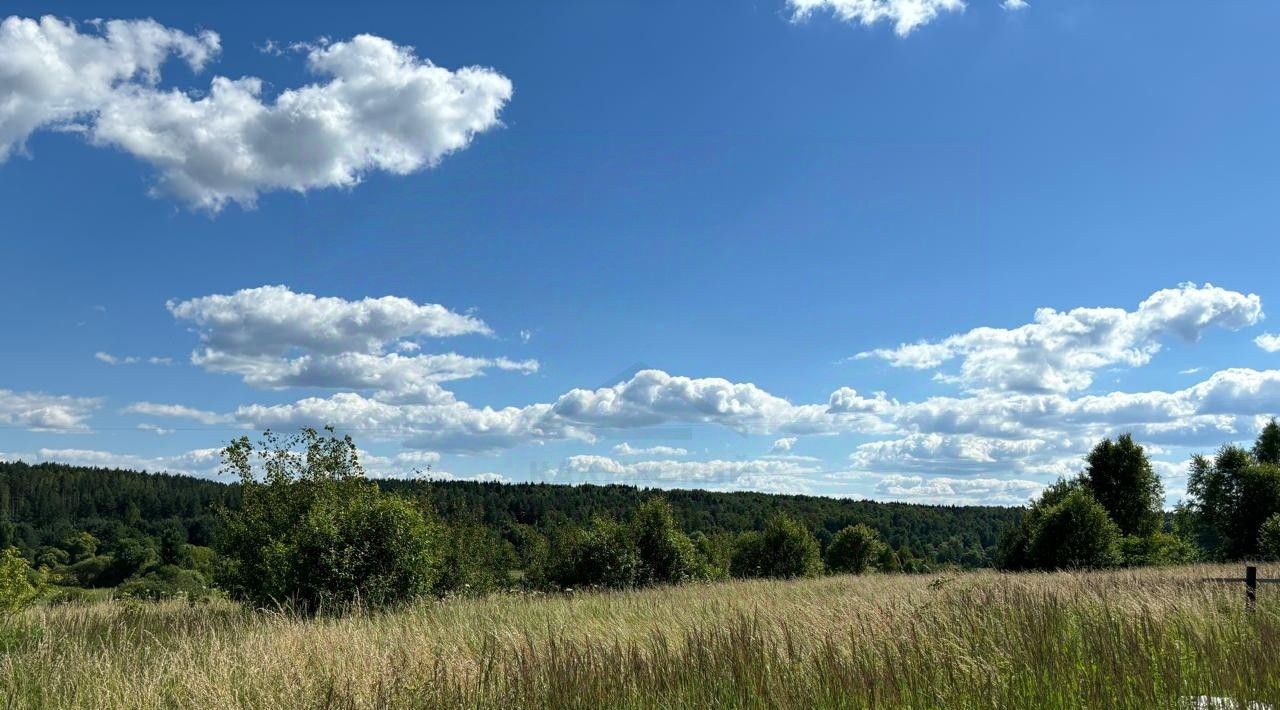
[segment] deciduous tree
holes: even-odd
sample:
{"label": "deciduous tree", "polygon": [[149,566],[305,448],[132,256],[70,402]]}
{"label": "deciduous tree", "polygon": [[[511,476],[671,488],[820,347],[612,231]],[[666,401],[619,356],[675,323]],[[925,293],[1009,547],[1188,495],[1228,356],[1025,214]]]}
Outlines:
{"label": "deciduous tree", "polygon": [[[222,582],[234,597],[259,606],[290,604],[303,611],[340,610],[352,604],[378,606],[404,601],[429,592],[439,571],[439,532],[420,508],[407,499],[383,493],[365,478],[353,440],[306,429],[295,437],[281,438],[268,432],[256,451],[246,436],[233,442],[224,450],[224,468],[240,477],[243,499],[239,509],[224,509],[217,545],[226,562]],[[263,466],[259,477],[255,464]]]}
{"label": "deciduous tree", "polygon": [[1122,434],[1115,442],[1105,438],[1088,453],[1086,467],[1082,475],[1082,482],[1124,535],[1148,536],[1160,530],[1162,522],[1163,486],[1152,468],[1143,448],[1135,442],[1129,434]]}

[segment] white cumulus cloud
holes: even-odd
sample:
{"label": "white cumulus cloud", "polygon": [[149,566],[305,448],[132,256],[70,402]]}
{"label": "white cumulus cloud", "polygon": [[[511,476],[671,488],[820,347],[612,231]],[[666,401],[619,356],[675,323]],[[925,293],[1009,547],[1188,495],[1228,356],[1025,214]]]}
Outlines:
{"label": "white cumulus cloud", "polygon": [[1280,352],[1280,335],[1269,333],[1264,333],[1254,338],[1254,343],[1263,350],[1270,353]]}
{"label": "white cumulus cloud", "polygon": [[594,390],[574,389],[558,398],[553,407],[554,415],[570,422],[593,427],[637,427],[672,422],[697,423],[717,423],[739,431],[761,433],[776,431],[803,433],[832,430],[832,417],[826,405],[795,405],[750,383],[736,383],[720,378],[693,378],[671,375],[659,370],[642,370],[626,381],[613,386]]}
{"label": "white cumulus cloud", "polygon": [[538,361],[472,357],[455,354],[417,354],[420,346],[414,338],[440,338],[472,334],[491,335],[488,325],[474,316],[454,312],[438,304],[420,304],[404,298],[390,296],[354,301],[295,292],[283,286],[266,286],[168,303],[168,308],[176,318],[194,323],[204,348],[192,353],[192,363],[210,371],[236,374],[252,386],[275,389],[301,387],[371,390],[384,400],[448,403],[454,398],[439,383],[478,376],[489,369],[529,373],[538,371]]}
{"label": "white cumulus cloud", "polygon": [[[444,386],[490,368],[532,372],[537,363],[419,352],[419,339],[492,333],[478,317],[391,297],[353,301],[295,293],[279,286],[169,303],[174,315],[192,325],[202,342],[192,359],[209,370],[235,373],[259,387],[329,387],[354,390],[278,403],[246,404],[224,414],[181,405],[137,402],[123,412],[253,429],[332,425],[365,441],[398,442],[406,453],[366,459],[382,476],[435,466],[441,453],[486,453],[567,440],[594,443],[625,431],[668,425],[721,427],[745,435],[769,436],[770,453],[751,460],[689,460],[688,450],[673,446],[613,445],[610,456],[572,456],[552,472],[566,480],[614,480],[723,489],[830,490],[831,481],[891,481],[871,493],[907,500],[946,502],[1021,502],[1030,482],[1041,484],[1080,471],[1083,456],[1099,438],[1130,432],[1148,448],[1169,481],[1194,448],[1251,439],[1267,418],[1280,413],[1280,370],[1221,369],[1188,386],[1170,390],[1080,392],[1081,386],[1044,384],[1087,381],[1099,368],[1150,361],[1166,336],[1193,341],[1209,328],[1240,328],[1263,318],[1259,297],[1206,286],[1187,285],[1155,293],[1135,309],[1042,310],[1033,323],[1011,329],[979,328],[903,354],[909,363],[960,361],[960,372],[946,377],[968,380],[959,393],[901,401],[883,392],[841,387],[820,403],[794,403],[751,383],[712,377],[685,377],[650,368],[610,387],[578,389],[520,406],[476,406],[460,400]],[[0,424],[75,430],[98,405],[96,401],[6,392],[0,392]],[[828,471],[825,459],[791,454],[800,436],[858,434],[838,474]],[[990,480],[1022,482],[1007,490]],[[1005,380],[996,374],[1001,362],[1011,372]],[[896,350],[876,354],[893,362]],[[888,476],[915,476],[914,482]]]}
{"label": "white cumulus cloud", "polygon": [[879,479],[875,491],[885,497],[913,502],[980,505],[1021,505],[1044,489],[1044,484],[1029,480],[994,478],[959,478],[943,476],[936,477],[889,475]]}
{"label": "white cumulus cloud", "polygon": [[650,460],[624,463],[608,457],[595,455],[578,455],[567,458],[555,472],[556,477],[573,482],[595,481],[608,482],[624,482],[637,485],[686,486],[724,490],[769,490],[775,492],[804,493],[810,489],[811,476],[819,471],[811,462],[771,459],[685,461],[669,460]]}
{"label": "white cumulus cloud", "polygon": [[445,404],[406,404],[381,401],[350,392],[341,392],[326,398],[306,398],[290,404],[241,406],[235,413],[236,419],[249,427],[282,429],[331,425],[343,430],[380,439],[398,439],[408,447],[445,451],[495,451],[532,442],[573,438],[587,440],[592,438],[589,434],[549,415],[551,405],[541,404],[496,409],[489,407],[477,408],[459,400]]}
{"label": "white cumulus cloud", "polygon": [[1008,467],[1010,458],[1024,460],[1043,451],[1050,443],[1040,439],[998,439],[973,435],[946,435],[935,433],[916,433],[900,439],[876,441],[860,445],[851,457],[855,467],[861,470],[927,471],[944,470],[975,472],[997,472]]}
{"label": "white cumulus cloud", "polygon": [[157,190],[215,212],[231,201],[251,206],[261,192],[355,186],[371,171],[403,175],[434,166],[448,154],[467,147],[475,135],[499,125],[499,113],[512,96],[511,80],[491,69],[474,66],[448,70],[385,38],[364,34],[342,41],[299,46],[317,82],[266,96],[262,79],[213,77],[206,92],[161,88],[161,68],[169,57],[179,57],[198,73],[221,52],[220,37],[210,30],[193,35],[146,20],[113,20],[84,27],[48,15],[38,20],[11,16],[0,23],[0,116],[0,162],[37,130],[75,128],[93,144],[119,148],[157,170]]}
{"label": "white cumulus cloud", "polygon": [[934,369],[953,359],[961,361],[958,374],[940,373],[940,378],[971,390],[992,389],[1019,392],[1066,392],[1089,387],[1098,368],[1116,365],[1135,367],[1146,364],[1162,348],[1162,340],[1170,335],[1192,343],[1212,326],[1235,330],[1258,323],[1263,317],[1261,298],[1208,285],[1183,284],[1177,288],[1158,291],[1143,301],[1134,312],[1115,308],[1078,308],[1065,312],[1043,307],[1036,312],[1034,322],[1011,329],[988,327],[978,328],[934,342],[926,342],[860,353],[857,358],[880,358],[899,368]]}
{"label": "white cumulus cloud", "polygon": [[361,449],[358,453],[360,462],[368,476],[374,478],[402,478],[420,475],[432,470],[440,461],[440,454],[432,451],[403,451],[391,456],[378,455]]}
{"label": "white cumulus cloud", "polygon": [[18,392],[0,388],[0,424],[19,427],[34,431],[57,432],[73,432],[88,430],[87,420],[100,404],[100,400],[95,398],[63,396],[34,392]]}
{"label": "white cumulus cloud", "polygon": [[20,148],[33,132],[44,127],[65,127],[96,112],[123,88],[134,86],[145,89],[158,83],[161,65],[173,55],[181,58],[196,72],[220,52],[220,38],[213,31],[192,35],[160,25],[152,20],[112,20],[101,24],[94,33],[82,33],[74,24],[48,15],[38,20],[11,16],[0,21],[0,96],[6,97],[0,105],[0,161],[6,159],[15,148]]}
{"label": "white cumulus cloud", "polygon": [[490,328],[478,318],[454,312],[439,304],[420,304],[405,298],[389,296],[354,301],[295,292],[281,285],[244,289],[228,295],[210,295],[182,301],[171,300],[166,305],[175,318],[192,322],[200,332],[203,343],[212,350],[245,355],[282,355],[295,348],[333,354],[344,352],[380,352],[387,343],[415,336],[446,337],[470,334],[491,334]]}
{"label": "white cumulus cloud", "polygon": [[895,32],[900,36],[906,36],[919,27],[931,22],[941,13],[962,11],[965,7],[964,0],[787,0],[795,20],[805,20],[818,11],[827,11],[840,20],[870,26],[883,21],[893,23]]}
{"label": "white cumulus cloud", "polygon": [[622,462],[601,455],[585,454],[566,458],[559,468],[557,475],[583,481],[585,475],[598,475],[608,478],[619,478],[633,484],[657,484],[664,481],[697,481],[701,484],[730,482],[742,476],[795,476],[818,471],[809,463],[767,458],[726,461],[715,459],[711,461],[657,461]]}

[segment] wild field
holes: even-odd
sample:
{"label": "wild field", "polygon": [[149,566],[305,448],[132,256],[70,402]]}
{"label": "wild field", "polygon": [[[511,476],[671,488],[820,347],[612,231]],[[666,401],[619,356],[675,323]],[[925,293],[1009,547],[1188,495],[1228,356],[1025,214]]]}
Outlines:
{"label": "wild field", "polygon": [[1240,576],[1239,566],[1044,574],[872,575],[694,585],[630,592],[463,598],[424,603],[389,612],[306,619],[282,613],[252,612],[226,602],[199,605],[111,601],[32,608],[0,623],[0,690],[8,707],[89,708],[377,708],[708,707],[1128,708],[1193,707],[1181,698],[1213,696],[1280,704],[1280,587],[1262,587],[1256,612],[1245,611],[1242,588],[1200,583],[1202,576]]}

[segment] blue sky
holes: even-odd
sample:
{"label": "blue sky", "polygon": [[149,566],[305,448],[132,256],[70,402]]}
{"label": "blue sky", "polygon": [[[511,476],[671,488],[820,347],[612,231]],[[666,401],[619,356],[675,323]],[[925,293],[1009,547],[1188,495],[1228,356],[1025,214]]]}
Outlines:
{"label": "blue sky", "polygon": [[988,0],[777,0],[751,3],[116,3],[8,2],[0,32],[0,190],[5,271],[0,283],[0,456],[216,473],[215,448],[241,432],[329,423],[354,434],[379,476],[430,466],[438,476],[790,491],[927,502],[1016,503],[1072,470],[1096,438],[1130,430],[1153,451],[1173,502],[1182,496],[1187,456],[1254,435],[1260,420],[1280,412],[1280,342],[1265,338],[1276,293],[1280,95],[1270,88],[1280,63],[1272,32],[1280,6],[1259,0],[1206,11],[1203,4],[1040,0],[1017,7]]}

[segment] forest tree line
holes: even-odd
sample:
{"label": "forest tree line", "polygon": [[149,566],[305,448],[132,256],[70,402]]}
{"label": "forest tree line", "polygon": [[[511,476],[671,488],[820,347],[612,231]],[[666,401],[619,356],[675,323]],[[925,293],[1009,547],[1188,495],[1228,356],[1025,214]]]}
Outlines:
{"label": "forest tree line", "polygon": [[[369,481],[361,477],[355,455],[315,466],[335,479],[329,486],[354,486],[352,500],[369,500],[367,492],[407,502],[423,519],[423,539],[431,557],[431,583],[422,588],[435,594],[474,593],[505,589],[554,589],[644,584],[652,580],[777,574],[765,564],[771,545],[799,537],[803,559],[794,567],[802,573],[824,570],[824,556],[865,548],[866,561],[833,561],[834,568],[924,571],[945,567],[989,567],[1002,529],[1017,518],[1017,509],[995,507],[933,506],[756,493],[683,490],[660,492],[621,485],[514,484],[396,479]],[[305,463],[291,482],[271,486],[250,478],[231,484],[183,476],[73,466],[0,462],[0,550],[12,548],[31,570],[45,569],[45,581],[61,599],[74,599],[105,588],[137,597],[202,596],[234,586],[234,567],[226,552],[232,544],[234,513],[244,510],[246,489],[280,491],[275,510],[320,505],[307,497]],[[642,562],[638,547],[660,538],[674,540],[679,571],[655,573]],[[341,440],[306,431],[291,447],[337,446]],[[261,470],[262,455],[281,454],[269,446],[255,453]],[[868,539],[862,546],[849,544],[854,530]],[[245,536],[240,550],[263,545]]]}
{"label": "forest tree line", "polygon": [[1193,459],[1187,499],[1170,514],[1163,510],[1164,489],[1145,452],[1128,434],[1096,444],[1078,476],[1051,485],[1025,509],[902,505],[793,496],[695,491],[656,492],[626,487],[371,480],[365,477],[352,439],[308,429],[290,438],[268,433],[256,447],[243,437],[224,449],[225,470],[240,478],[235,486],[184,477],[47,465],[0,464],[0,597],[23,598],[55,590],[55,597],[74,600],[88,589],[113,589],[121,595],[145,598],[229,596],[258,605],[287,604],[310,611],[356,604],[384,605],[427,595],[471,594],[516,589],[624,588],[734,577],[799,577],[870,570],[918,572],[945,566],[998,566],[1005,569],[1069,569],[1166,564],[1280,555],[1280,427],[1272,420],[1250,449],[1226,445],[1214,456]]}

